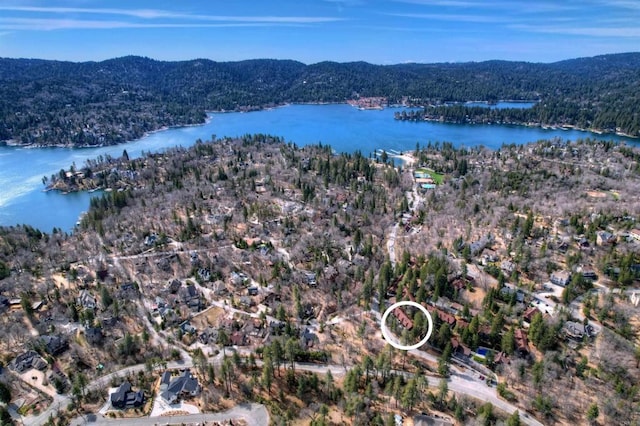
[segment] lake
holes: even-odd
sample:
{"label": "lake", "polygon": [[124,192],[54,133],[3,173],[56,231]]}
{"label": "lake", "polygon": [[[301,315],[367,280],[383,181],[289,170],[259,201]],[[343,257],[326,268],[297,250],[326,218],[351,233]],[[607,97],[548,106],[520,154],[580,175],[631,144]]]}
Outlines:
{"label": "lake", "polygon": [[[120,156],[125,148],[131,158],[140,156],[143,152],[158,151],[177,146],[191,146],[197,139],[210,140],[213,134],[217,137],[262,133],[280,136],[299,145],[321,142],[330,145],[338,152],[353,152],[358,149],[366,155],[378,149],[403,151],[415,149],[417,143],[424,145],[428,142],[451,142],[458,146],[473,146],[482,145],[497,149],[504,143],[523,143],[556,137],[571,140],[588,137],[639,144],[638,140],[612,135],[601,135],[573,130],[531,128],[522,126],[470,125],[399,121],[393,119],[395,108],[362,111],[345,104],[325,105],[292,105],[268,110],[246,113],[211,113],[206,124],[172,129],[153,133],[142,139],[115,146],[83,149],[59,148],[34,149],[0,146],[0,225],[28,224],[48,232],[57,227],[67,231],[72,230],[80,214],[88,208],[90,197],[97,194],[79,193],[65,195],[55,192],[43,192],[42,177],[56,173],[74,163],[80,168],[87,159],[103,155]],[[525,107],[531,104],[518,104],[518,107]]]}

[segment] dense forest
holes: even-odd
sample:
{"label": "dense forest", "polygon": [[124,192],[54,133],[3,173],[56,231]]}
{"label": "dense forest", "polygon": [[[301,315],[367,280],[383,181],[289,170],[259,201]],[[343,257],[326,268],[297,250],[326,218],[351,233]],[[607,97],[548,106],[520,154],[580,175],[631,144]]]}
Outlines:
{"label": "dense forest", "polygon": [[202,123],[206,117],[205,112],[216,110],[249,110],[293,102],[341,102],[358,97],[379,96],[387,97],[390,103],[404,102],[410,105],[441,105],[445,103],[478,100],[492,102],[503,99],[541,100],[531,111],[492,111],[464,108],[428,111],[424,114],[442,116],[451,121],[458,121],[455,117],[468,116],[469,121],[487,121],[534,122],[553,125],[565,124],[640,135],[640,52],[563,61],[550,64],[496,61],[473,63],[409,64],[382,66],[361,62],[347,63],[324,62],[311,65],[289,60],[252,60],[222,63],[203,59],[179,62],[165,62],[133,56],[98,62],[77,63],[28,59],[0,59],[0,140],[23,145],[57,145],[86,146],[118,143],[141,137],[146,132],[168,126]]}

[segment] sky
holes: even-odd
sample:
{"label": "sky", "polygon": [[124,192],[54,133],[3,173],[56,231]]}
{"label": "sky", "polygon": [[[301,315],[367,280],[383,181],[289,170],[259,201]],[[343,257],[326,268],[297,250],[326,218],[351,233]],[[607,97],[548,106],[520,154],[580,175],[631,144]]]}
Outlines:
{"label": "sky", "polygon": [[485,61],[491,59],[544,62],[611,53],[640,51],[640,0],[279,0],[108,0],[0,0],[0,57],[38,58],[77,61],[97,61],[129,55],[139,55],[161,60],[182,60],[206,58],[218,61],[232,61],[257,58],[292,59],[309,64],[328,60],[341,62],[362,61],[378,64]]}

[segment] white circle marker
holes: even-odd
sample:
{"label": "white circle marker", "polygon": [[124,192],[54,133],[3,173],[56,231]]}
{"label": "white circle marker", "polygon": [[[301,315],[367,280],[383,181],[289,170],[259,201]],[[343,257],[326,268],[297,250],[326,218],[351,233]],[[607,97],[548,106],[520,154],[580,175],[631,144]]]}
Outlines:
{"label": "white circle marker", "polygon": [[[384,313],[381,320],[381,329],[383,337],[389,344],[398,349],[407,351],[416,349],[426,344],[433,331],[433,321],[431,315],[425,307],[413,301],[400,301],[391,305]],[[419,342],[413,345],[402,345],[394,341],[388,328],[385,323],[388,317],[393,310],[402,306],[412,306],[417,308],[424,313],[428,321],[428,329],[424,338]]]}

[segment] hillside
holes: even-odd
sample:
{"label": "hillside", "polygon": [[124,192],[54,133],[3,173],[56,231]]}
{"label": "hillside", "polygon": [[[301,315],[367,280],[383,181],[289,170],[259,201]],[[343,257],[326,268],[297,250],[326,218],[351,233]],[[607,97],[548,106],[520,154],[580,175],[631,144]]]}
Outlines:
{"label": "hillside", "polygon": [[0,59],[0,140],[23,145],[41,145],[89,146],[119,143],[141,137],[146,132],[169,126],[203,123],[206,110],[249,110],[294,102],[344,102],[355,97],[386,96],[390,103],[425,105],[472,100],[529,99],[542,100],[525,119],[547,124],[565,124],[640,135],[640,94],[637,89],[640,78],[640,53],[627,53],[569,60],[550,64],[496,61],[474,63],[406,64],[383,66],[361,62],[345,63],[324,62],[310,65],[288,60],[250,60],[238,62],[218,62],[202,59],[179,62],[166,62],[131,56],[99,62],[78,63],[28,59]]}
{"label": "hillside", "polygon": [[[201,393],[184,398],[203,412],[218,412],[240,403],[261,402],[275,424],[307,421],[316,414],[317,424],[386,424],[396,414],[418,418],[417,412],[446,416],[460,424],[529,424],[584,424],[598,418],[601,424],[636,424],[639,419],[640,316],[637,305],[640,276],[640,199],[640,153],[637,148],[601,141],[541,141],[525,145],[506,145],[497,150],[455,148],[451,143],[429,144],[403,155],[403,168],[394,167],[387,152],[372,160],[359,153],[334,155],[330,146],[299,146],[261,134],[199,143],[137,158],[92,160],[73,173],[61,173],[51,185],[62,190],[103,187],[74,232],[45,234],[28,226],[0,229],[0,347],[10,401],[31,401],[20,410],[24,416],[44,414],[42,425],[52,413],[52,424],[66,424],[66,419],[100,410],[107,398],[105,382],[116,388],[124,377],[154,405],[163,398],[157,384],[163,370],[189,369],[201,386]],[[427,344],[409,353],[392,350],[379,333],[383,308],[399,301],[417,302],[433,316],[433,332]],[[394,335],[411,343],[426,334],[425,315],[408,309],[385,323]],[[148,408],[110,410],[115,417],[149,415]]]}

